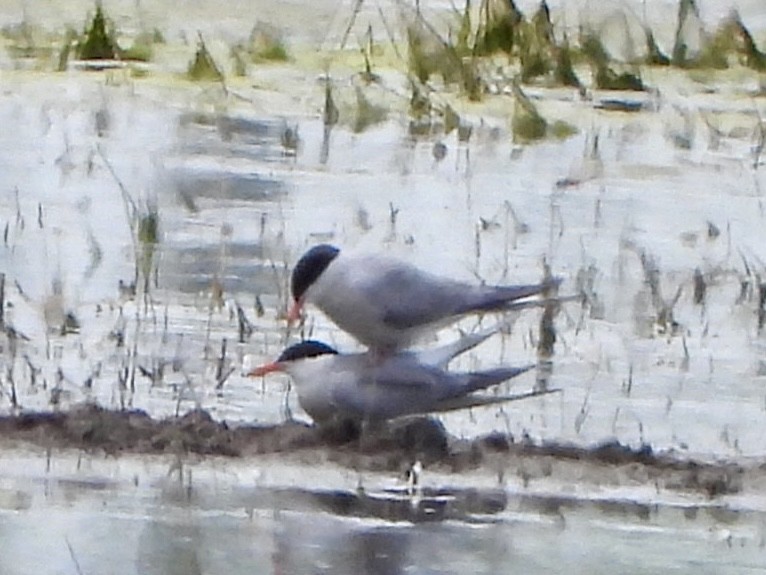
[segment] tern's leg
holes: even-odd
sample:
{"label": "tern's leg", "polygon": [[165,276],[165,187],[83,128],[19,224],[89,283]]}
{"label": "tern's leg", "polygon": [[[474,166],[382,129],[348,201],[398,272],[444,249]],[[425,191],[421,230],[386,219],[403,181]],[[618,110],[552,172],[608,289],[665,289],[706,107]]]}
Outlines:
{"label": "tern's leg", "polygon": [[384,435],[385,427],[385,423],[381,421],[368,418],[364,418],[360,424],[360,430],[357,444],[359,452],[370,452],[380,447],[380,438]]}

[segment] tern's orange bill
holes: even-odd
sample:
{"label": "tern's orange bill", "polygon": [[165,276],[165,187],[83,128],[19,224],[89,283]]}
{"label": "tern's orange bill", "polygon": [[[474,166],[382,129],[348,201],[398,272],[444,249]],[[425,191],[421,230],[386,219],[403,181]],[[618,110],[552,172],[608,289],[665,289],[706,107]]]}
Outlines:
{"label": "tern's orange bill", "polygon": [[260,377],[272,372],[277,371],[281,371],[283,367],[282,363],[278,362],[273,362],[256,368],[250,371],[247,375],[250,377]]}

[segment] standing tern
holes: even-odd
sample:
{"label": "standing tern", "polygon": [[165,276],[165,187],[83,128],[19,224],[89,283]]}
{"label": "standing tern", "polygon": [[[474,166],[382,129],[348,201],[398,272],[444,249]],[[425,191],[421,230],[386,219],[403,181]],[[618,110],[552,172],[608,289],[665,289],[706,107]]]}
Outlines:
{"label": "standing tern", "polygon": [[499,286],[473,285],[433,275],[408,264],[384,255],[343,255],[339,249],[327,244],[320,244],[307,251],[296,264],[291,277],[291,287],[294,303],[288,313],[288,320],[292,322],[299,318],[304,304],[313,303],[339,327],[372,350],[387,355],[408,347],[424,334],[455,321],[467,314],[507,310],[515,301],[554,289],[561,283],[561,278],[554,278],[538,284]]}
{"label": "standing tern", "polygon": [[532,369],[534,365],[519,367],[503,367],[482,371],[459,373],[446,371],[446,365],[454,357],[479,344],[498,329],[493,329],[466,336],[454,343],[424,352],[401,352],[379,361],[372,353],[339,354],[335,349],[321,342],[309,340],[288,347],[276,361],[252,370],[248,375],[255,377],[276,371],[286,372],[295,382],[299,403],[306,413],[320,426],[347,421],[374,423],[405,416],[447,411],[511,401],[542,394],[538,392],[502,396],[478,395],[474,393],[518,376]]}

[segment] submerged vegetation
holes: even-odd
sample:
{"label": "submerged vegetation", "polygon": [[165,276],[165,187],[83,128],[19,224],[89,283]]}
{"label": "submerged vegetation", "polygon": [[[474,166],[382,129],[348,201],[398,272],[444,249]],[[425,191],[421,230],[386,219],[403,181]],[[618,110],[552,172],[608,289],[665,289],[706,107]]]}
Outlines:
{"label": "submerged vegetation", "polygon": [[517,84],[513,84],[514,112],[512,122],[512,132],[515,143],[528,143],[548,137],[565,138],[575,134],[577,130],[572,125],[560,120],[550,125],[541,115],[535,106]]}
{"label": "submerged vegetation", "polygon": [[284,62],[290,59],[289,52],[282,33],[274,26],[264,23],[259,23],[253,29],[250,35],[247,46],[247,50],[253,62],[259,63],[266,62]]}
{"label": "submerged vegetation", "polygon": [[[102,61],[150,62],[153,58],[155,46],[165,42],[164,35],[157,29],[140,32],[133,37],[129,48],[122,48],[117,39],[119,34],[114,23],[101,4],[97,2],[93,16],[86,17],[86,23],[80,31],[70,25],[65,25],[61,32],[48,30],[36,25],[25,19],[17,25],[5,26],[0,33],[6,42],[6,49],[15,60],[35,60],[41,68],[58,71],[68,70],[70,60],[76,59],[92,63]],[[92,65],[85,69],[102,69],[100,65]]]}
{"label": "submerged vegetation", "polygon": [[190,64],[187,71],[187,75],[190,80],[197,81],[223,81],[223,74],[210,53],[200,33],[197,48],[194,58]]}
{"label": "submerged vegetation", "polygon": [[[674,66],[685,68],[725,69],[735,64],[742,65],[761,72],[766,71],[766,54],[759,50],[751,34],[742,21],[738,12],[734,9],[720,24],[713,34],[709,34],[702,26],[699,10],[695,0],[680,0],[675,38],[672,54],[671,62]],[[698,46],[692,47],[689,39],[694,36],[701,38]]]}
{"label": "submerged vegetation", "polygon": [[[380,15],[397,56],[405,67],[411,84],[418,84],[417,93],[429,99],[434,80],[448,88],[454,86],[468,101],[478,101],[488,94],[512,93],[511,84],[572,87],[584,94],[587,89],[640,91],[648,89],[642,77],[642,68],[648,66],[674,66],[685,69],[724,69],[734,65],[745,66],[759,72],[766,72],[766,56],[735,9],[712,33],[704,29],[696,0],[679,0],[674,43],[666,53],[658,44],[654,32],[645,24],[639,23],[644,39],[630,38],[626,27],[625,45],[638,46],[633,57],[615,56],[605,45],[598,24],[580,23],[578,35],[567,35],[544,0],[528,15],[521,11],[513,0],[465,0],[463,6],[455,9],[448,20],[446,33],[438,31],[419,9],[412,11],[400,5],[399,16],[405,22],[403,35],[396,36],[384,14]],[[65,71],[72,57],[85,61],[114,60],[149,62],[153,59],[156,46],[165,42],[162,32],[149,26],[126,40],[119,32],[102,4],[96,1],[94,11],[80,33],[67,26],[60,32],[45,30],[24,18],[21,23],[1,29],[6,48],[15,60],[36,60],[39,67]],[[234,76],[245,77],[253,64],[288,62],[292,58],[282,31],[267,22],[258,22],[253,27],[248,38],[230,46]],[[187,69],[187,77],[194,81],[221,81],[225,73],[200,37],[195,54]],[[372,28],[369,24],[366,37],[359,40],[364,61],[364,77],[368,83],[378,81],[380,76],[372,71]],[[624,13],[612,19],[627,22],[630,16]],[[354,97],[364,110],[365,102],[355,92]],[[121,47],[117,37],[130,47]],[[402,42],[407,51],[400,52]]]}
{"label": "submerged vegetation", "polygon": [[50,58],[54,51],[49,32],[25,20],[18,24],[4,26],[0,32],[6,43],[6,48],[11,56],[15,59],[21,60],[26,59],[33,59],[44,60]]}
{"label": "submerged vegetation", "polygon": [[110,22],[109,24],[100,4],[96,6],[96,12],[92,20],[89,28],[85,31],[84,38],[77,48],[77,55],[79,59],[86,60],[96,60],[115,59],[121,51],[115,39],[115,31]]}
{"label": "submerged vegetation", "polygon": [[610,58],[599,38],[593,33],[586,35],[583,41],[583,52],[591,64],[596,88],[604,90],[623,90],[641,91],[646,88],[640,78],[640,73],[637,69],[632,72],[619,72],[614,70],[610,64]]}
{"label": "submerged vegetation", "polygon": [[696,59],[684,62],[684,65],[697,67],[723,69],[727,68],[734,63],[748,67],[761,72],[766,71],[766,55],[758,49],[750,33],[742,22],[739,14],[735,11],[723,22],[703,48],[700,54]]}
{"label": "submerged vegetation", "polygon": [[71,39],[76,41],[75,53],[80,60],[122,60],[146,62],[152,60],[154,44],[163,43],[164,39],[160,31],[142,32],[135,37],[130,48],[126,49],[121,48],[117,41],[117,31],[115,25],[105,12],[102,6],[99,2],[96,7],[96,12],[82,36],[78,38],[68,38],[65,42],[61,53],[69,49]]}
{"label": "submerged vegetation", "polygon": [[[467,85],[465,70],[482,71],[483,61],[501,55],[508,59],[508,84],[517,78],[523,83],[536,83],[582,88],[578,68],[585,63],[591,67],[594,88],[605,90],[642,90],[646,88],[641,78],[640,66],[668,66],[721,69],[737,64],[759,71],[766,71],[766,55],[757,46],[755,40],[736,11],[723,21],[712,35],[703,29],[696,3],[692,0],[679,0],[678,22],[672,56],[667,56],[658,45],[653,31],[643,24],[644,44],[643,55],[625,61],[612,55],[604,46],[599,29],[581,24],[579,40],[574,46],[562,30],[558,35],[547,3],[543,0],[529,19],[518,9],[513,0],[482,0],[476,12],[470,0],[462,12],[456,14],[447,37],[439,36],[419,12],[413,17],[406,34],[409,53],[407,63],[410,74],[423,84],[436,75],[446,83]],[[485,91],[490,82],[479,73],[474,85]],[[474,100],[482,95],[474,90],[464,90]]]}
{"label": "submerged vegetation", "polygon": [[514,140],[523,143],[541,139],[545,137],[548,129],[548,123],[539,113],[537,109],[521,90],[517,84],[513,84],[514,96],[514,113],[512,123],[512,131],[514,136]]}
{"label": "submerged vegetation", "polygon": [[[524,20],[524,16],[512,0],[482,0],[479,12],[479,25],[475,35],[474,49],[478,55],[491,55],[501,51],[507,54],[513,54],[516,47],[519,33],[519,27]],[[467,13],[470,9],[470,1],[465,8]]]}
{"label": "submerged vegetation", "polygon": [[408,49],[408,67],[410,75],[418,82],[422,84],[428,83],[432,76],[439,76],[444,84],[457,84],[469,100],[478,101],[482,95],[482,86],[475,57],[464,54],[460,46],[455,46],[445,40],[421,17],[407,27],[406,34]]}
{"label": "submerged vegetation", "polygon": [[[600,42],[599,31],[581,23],[581,37],[574,44],[557,25],[545,0],[541,1],[535,12],[527,17],[512,0],[476,0],[466,0],[463,8],[455,11],[447,35],[440,35],[419,11],[407,13],[401,8],[406,23],[404,40],[409,51],[406,61],[410,73],[422,83],[437,75],[448,83],[460,83],[468,87],[481,59],[504,54],[524,83],[542,78],[559,85],[578,86],[576,67],[597,57],[599,67],[614,65],[615,59],[607,53],[594,53],[594,42]],[[644,25],[645,56],[631,63],[662,66],[671,64],[681,68],[696,67],[719,69],[739,64],[761,71],[766,70],[766,53],[759,49],[753,36],[735,9],[712,33],[704,29],[696,0],[679,0],[675,38],[669,57],[658,45],[653,31]],[[149,61],[152,57],[152,47],[165,41],[160,30],[149,28],[136,34],[127,50],[119,45],[116,26],[100,2],[96,2],[94,12],[81,33],[76,33],[75,54],[82,60],[121,59]],[[19,24],[6,26],[1,30],[7,49],[15,58],[49,57],[52,50],[65,50],[72,38],[71,30],[65,26],[63,32],[47,31],[24,18]],[[284,62],[291,58],[283,33],[270,23],[258,22],[253,28],[248,39],[231,48],[247,54],[251,62]],[[473,99],[477,94],[467,88],[466,93]]]}
{"label": "submerged vegetation", "polygon": [[[57,71],[64,71],[68,68],[70,60],[76,59],[88,62],[105,61],[133,61],[148,62],[154,57],[154,45],[164,43],[164,38],[158,29],[148,32],[141,32],[134,37],[129,48],[123,49],[117,41],[118,31],[101,4],[97,2],[94,14],[86,18],[86,23],[80,32],[70,25],[65,25],[61,32],[47,30],[25,19],[17,25],[6,26],[1,31],[2,37],[6,42],[6,48],[16,60],[34,59],[43,67]],[[96,70],[100,66],[91,66]]]}
{"label": "submerged vegetation", "polygon": [[291,57],[282,32],[277,28],[267,23],[258,23],[253,28],[247,41],[235,44],[230,50],[231,56],[234,61],[234,73],[238,76],[246,76],[249,64],[282,63],[290,61]]}

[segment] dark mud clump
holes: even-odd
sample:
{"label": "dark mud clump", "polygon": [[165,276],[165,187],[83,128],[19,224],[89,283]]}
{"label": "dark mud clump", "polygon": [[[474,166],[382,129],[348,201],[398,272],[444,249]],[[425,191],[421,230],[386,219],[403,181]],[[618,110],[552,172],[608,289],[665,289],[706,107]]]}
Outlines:
{"label": "dark mud clump", "polygon": [[192,453],[205,455],[241,456],[253,452],[275,452],[294,449],[318,443],[318,439],[311,439],[316,433],[312,428],[296,424],[287,424],[276,427],[244,427],[232,429],[224,422],[215,421],[205,410],[193,410],[180,417],[155,420],[142,410],[111,411],[92,404],[85,404],[66,412],[35,412],[0,418],[0,435],[6,440],[29,442],[49,448],[72,448],[116,454],[121,452],[158,454],[167,453]]}
{"label": "dark mud clump", "polygon": [[634,478],[657,484],[661,483],[666,488],[700,491],[711,497],[741,492],[742,488],[742,478],[745,470],[741,465],[731,462],[709,463],[679,458],[669,453],[655,453],[650,445],[643,445],[638,448],[632,448],[615,441],[611,441],[587,448],[559,443],[546,443],[539,445],[521,444],[518,448],[519,452],[527,456],[548,457],[561,460],[571,460],[615,468],[624,467],[627,473]]}
{"label": "dark mud clump", "polygon": [[616,442],[609,442],[591,448],[559,443],[514,442],[512,437],[497,433],[471,440],[463,440],[450,436],[439,421],[427,418],[400,421],[377,429],[362,429],[353,425],[343,425],[333,429],[322,429],[296,422],[273,425],[239,425],[235,427],[215,420],[204,410],[193,410],[180,417],[155,420],[143,411],[112,411],[89,403],[64,412],[36,412],[0,417],[0,437],[5,444],[29,443],[49,449],[77,449],[114,455],[122,453],[162,454],[190,454],[238,457],[253,457],[262,454],[301,454],[302,458],[316,456],[317,461],[328,460],[357,469],[400,471],[410,468],[415,462],[456,472],[485,468],[516,474],[526,483],[551,475],[570,476],[606,483],[654,484],[658,487],[699,492],[711,497],[741,492],[747,468],[732,462],[709,463],[680,458],[672,453],[656,453],[649,445],[635,449]]}

